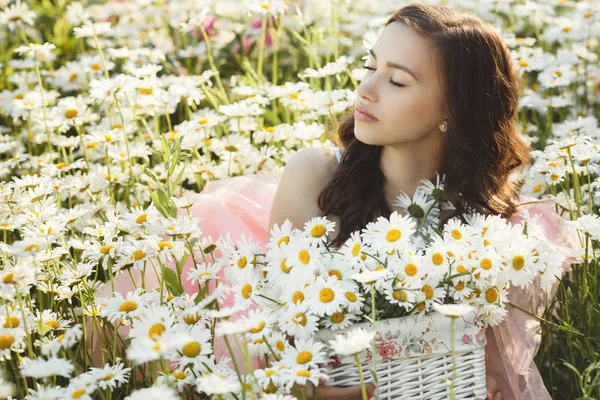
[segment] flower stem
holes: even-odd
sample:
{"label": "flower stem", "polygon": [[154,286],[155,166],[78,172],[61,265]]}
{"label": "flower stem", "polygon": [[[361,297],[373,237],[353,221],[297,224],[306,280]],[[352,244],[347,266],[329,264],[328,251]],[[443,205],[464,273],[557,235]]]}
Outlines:
{"label": "flower stem", "polygon": [[362,367],[358,353],[356,353],[355,356],[355,361],[357,366],[360,383],[361,389],[362,400],[367,400],[366,386],[365,385]]}

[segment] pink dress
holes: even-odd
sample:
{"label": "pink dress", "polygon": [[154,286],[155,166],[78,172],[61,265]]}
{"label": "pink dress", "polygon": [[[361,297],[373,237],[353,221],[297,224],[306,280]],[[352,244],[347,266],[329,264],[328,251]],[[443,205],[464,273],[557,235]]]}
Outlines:
{"label": "pink dress", "polygon": [[[268,237],[268,226],[270,210],[280,177],[274,174],[262,174],[229,178],[209,182],[201,194],[194,195],[194,205],[190,210],[193,215],[201,218],[200,227],[204,237],[210,235],[215,241],[223,233],[228,231],[235,242],[243,234],[254,239],[264,252]],[[503,400],[551,399],[533,359],[538,350],[540,342],[540,325],[537,320],[515,308],[509,306],[508,316],[500,325],[487,329],[486,362],[487,373],[494,376],[499,384]],[[563,225],[565,221],[555,212],[553,206],[547,203],[538,202],[537,204],[524,206],[533,215],[542,213],[541,221],[549,240],[553,242],[557,249],[563,249],[567,254],[573,242],[573,237],[567,237]],[[513,287],[509,293],[509,299],[523,308],[530,310],[530,303],[537,307],[544,304],[539,286],[534,284],[527,291]],[[127,287],[130,280],[126,274],[122,274],[121,285],[117,284],[117,291],[121,292],[133,289]],[[215,343],[215,355],[227,355],[226,348]],[[569,265],[575,259],[569,258],[563,265],[564,272],[570,270]],[[187,293],[193,293],[198,289],[189,284],[185,286]],[[221,306],[233,306],[233,298],[229,297]],[[516,213],[509,221],[515,223],[523,219]],[[184,278],[192,264],[188,262],[184,270]],[[536,201],[532,198],[522,198],[525,202]],[[339,162],[341,153],[335,151]],[[556,290],[555,286],[551,292],[553,297]]]}

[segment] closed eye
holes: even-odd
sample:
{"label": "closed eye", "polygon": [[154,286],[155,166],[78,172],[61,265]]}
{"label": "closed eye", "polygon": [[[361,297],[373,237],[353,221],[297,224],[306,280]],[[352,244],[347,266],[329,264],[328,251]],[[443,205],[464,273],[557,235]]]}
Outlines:
{"label": "closed eye", "polygon": [[[405,85],[398,83],[394,81],[390,78],[387,80],[393,85],[399,87],[405,87]],[[371,71],[375,71],[376,69],[377,68],[370,67],[366,65],[363,65],[363,68]]]}

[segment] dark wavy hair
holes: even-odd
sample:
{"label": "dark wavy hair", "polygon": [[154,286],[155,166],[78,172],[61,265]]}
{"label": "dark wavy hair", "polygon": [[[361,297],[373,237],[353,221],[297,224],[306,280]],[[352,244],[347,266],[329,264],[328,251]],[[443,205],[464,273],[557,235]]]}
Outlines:
{"label": "dark wavy hair", "polygon": [[[442,89],[448,115],[446,139],[440,175],[445,176],[444,191],[456,210],[440,219],[440,228],[451,218],[472,211],[502,216],[508,218],[517,210],[518,194],[508,178],[512,172],[525,166],[529,161],[530,146],[523,140],[517,128],[517,118],[520,78],[513,68],[509,52],[501,37],[490,24],[467,12],[434,5],[410,4],[396,11],[386,23],[400,22],[432,41],[441,75]],[[349,238],[351,233],[364,227],[379,216],[390,217],[391,211],[384,196],[384,176],[379,164],[382,146],[364,144],[354,136],[354,117],[350,113],[341,122],[337,136],[333,135],[332,141],[344,149],[341,163],[328,186],[319,194],[318,203],[323,215],[337,215],[340,219],[339,233],[332,244],[339,247]]]}

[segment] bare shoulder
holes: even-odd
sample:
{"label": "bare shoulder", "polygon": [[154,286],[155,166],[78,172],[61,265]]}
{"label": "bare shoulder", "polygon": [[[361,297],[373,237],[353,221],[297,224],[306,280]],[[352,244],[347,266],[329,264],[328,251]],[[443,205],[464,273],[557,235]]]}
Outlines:
{"label": "bare shoulder", "polygon": [[286,219],[290,220],[295,228],[302,228],[303,224],[313,217],[320,215],[321,211],[318,205],[318,196],[332,179],[337,165],[337,159],[332,149],[318,148],[302,148],[287,163],[274,198],[270,215],[269,228],[276,224],[281,225]]}

